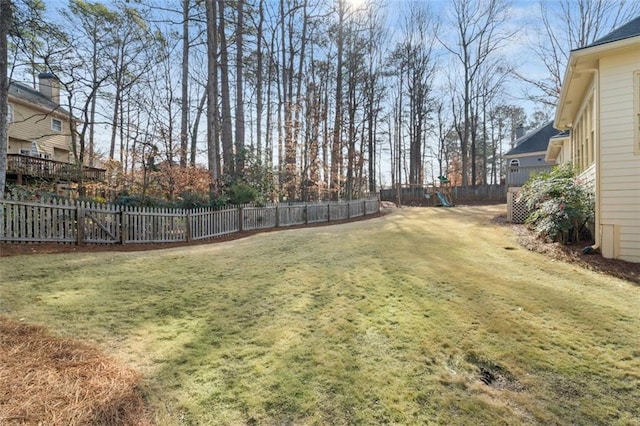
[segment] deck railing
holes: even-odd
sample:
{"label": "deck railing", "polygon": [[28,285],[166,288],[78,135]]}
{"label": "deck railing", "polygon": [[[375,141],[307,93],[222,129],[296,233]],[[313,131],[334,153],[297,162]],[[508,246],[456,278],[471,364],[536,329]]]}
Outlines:
{"label": "deck railing", "polygon": [[506,176],[506,181],[507,187],[520,187],[526,182],[533,176],[542,173],[551,171],[553,169],[553,165],[543,165],[539,166],[508,166]]}
{"label": "deck railing", "polygon": [[84,181],[103,181],[105,178],[105,170],[86,166],[82,166],[80,171],[75,164],[57,161],[19,154],[7,154],[7,175],[17,175],[20,179],[25,178],[37,178],[51,180],[60,180],[78,182],[80,177],[79,173],[82,173],[82,177]]}

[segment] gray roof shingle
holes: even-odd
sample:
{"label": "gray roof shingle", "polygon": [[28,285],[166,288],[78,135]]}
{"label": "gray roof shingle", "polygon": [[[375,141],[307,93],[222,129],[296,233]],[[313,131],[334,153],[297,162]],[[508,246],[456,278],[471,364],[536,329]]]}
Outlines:
{"label": "gray roof shingle", "polygon": [[559,131],[553,127],[553,121],[551,121],[545,125],[539,127],[517,139],[515,142],[515,146],[505,154],[507,156],[520,155],[529,153],[546,151],[550,138],[551,138],[559,133]]}
{"label": "gray roof shingle", "polygon": [[[635,37],[640,35],[640,15],[627,23],[615,29],[608,34],[581,49],[584,49],[609,43],[629,38]],[[574,49],[577,50],[582,50],[580,49]]]}
{"label": "gray roof shingle", "polygon": [[69,112],[38,91],[22,83],[15,81],[10,81],[9,94],[33,104],[38,105],[51,111],[56,111],[66,115]]}

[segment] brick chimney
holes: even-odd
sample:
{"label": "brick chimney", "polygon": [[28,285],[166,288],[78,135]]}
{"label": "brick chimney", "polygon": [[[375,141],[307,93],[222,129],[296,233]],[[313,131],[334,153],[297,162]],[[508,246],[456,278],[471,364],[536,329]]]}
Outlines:
{"label": "brick chimney", "polygon": [[59,105],[60,97],[60,87],[58,79],[51,73],[41,73],[38,75],[39,81],[39,89],[40,93],[55,103]]}

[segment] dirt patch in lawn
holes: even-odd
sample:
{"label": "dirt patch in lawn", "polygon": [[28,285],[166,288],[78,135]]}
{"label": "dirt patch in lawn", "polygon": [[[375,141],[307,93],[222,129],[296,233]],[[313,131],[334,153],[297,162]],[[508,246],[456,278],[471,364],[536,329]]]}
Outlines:
{"label": "dirt patch in lawn", "polygon": [[138,384],[140,377],[136,372],[101,354],[98,350],[78,341],[51,336],[41,327],[23,324],[0,317],[0,383],[0,423],[4,425],[78,425],[91,424],[114,425],[150,425]]}

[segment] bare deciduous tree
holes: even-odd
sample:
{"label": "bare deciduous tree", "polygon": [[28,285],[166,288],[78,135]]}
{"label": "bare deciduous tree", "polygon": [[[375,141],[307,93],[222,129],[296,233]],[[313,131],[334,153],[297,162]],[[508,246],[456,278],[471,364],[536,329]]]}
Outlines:
{"label": "bare deciduous tree", "polygon": [[459,119],[455,121],[456,131],[460,139],[462,170],[462,185],[470,184],[475,185],[470,172],[470,161],[474,161],[473,157],[470,158],[470,146],[473,127],[475,120],[472,109],[474,98],[473,89],[477,82],[481,68],[488,58],[496,54],[501,46],[507,41],[510,36],[502,30],[507,18],[508,4],[506,0],[452,0],[451,14],[448,25],[455,30],[456,38],[450,41],[440,39],[441,45],[451,53],[461,67],[461,75],[458,83],[451,86],[460,94],[452,99],[459,104],[457,107]]}
{"label": "bare deciduous tree", "polygon": [[182,55],[181,84],[181,117],[180,140],[180,165],[184,168],[187,164],[188,141],[189,123],[189,64],[190,34],[189,27],[191,0],[182,0]]}
{"label": "bare deciduous tree", "polygon": [[245,129],[244,104],[244,91],[243,80],[244,68],[243,63],[244,59],[243,52],[244,14],[244,0],[237,0],[236,11],[236,31],[235,35],[236,39],[236,85],[235,124],[235,149],[236,155],[235,160],[235,169],[238,174],[244,169]]}
{"label": "bare deciduous tree", "polygon": [[219,139],[218,104],[218,63],[217,59],[218,51],[218,43],[217,14],[216,12],[217,0],[206,0],[207,42],[208,73],[207,86],[207,143],[208,165],[211,182],[210,192],[212,197],[217,195],[218,190],[219,172],[219,152],[218,147]]}
{"label": "bare deciduous tree", "polygon": [[225,24],[226,20],[225,15],[225,0],[218,0],[218,34],[220,61],[219,60],[220,76],[220,83],[222,126],[221,132],[222,146],[223,174],[233,175],[235,167],[233,157],[233,129],[231,109],[230,86],[230,81],[229,54]]}
{"label": "bare deciduous tree", "polygon": [[12,25],[13,5],[10,0],[0,0],[0,199],[4,198],[6,182],[7,156],[7,138],[8,122],[7,118],[8,112],[8,92],[9,88],[8,69],[8,37],[9,29]]}
{"label": "bare deciduous tree", "polygon": [[551,9],[548,1],[540,0],[539,5],[539,23],[535,26],[540,29],[538,36],[531,48],[533,52],[543,66],[548,75],[546,78],[538,79],[531,78],[523,72],[518,72],[517,76],[522,80],[530,84],[531,88],[526,91],[526,96],[530,99],[541,104],[554,108],[557,104],[565,68],[568,62],[568,58],[571,50],[587,46],[619,26],[640,14],[640,2],[633,0],[557,0]]}

